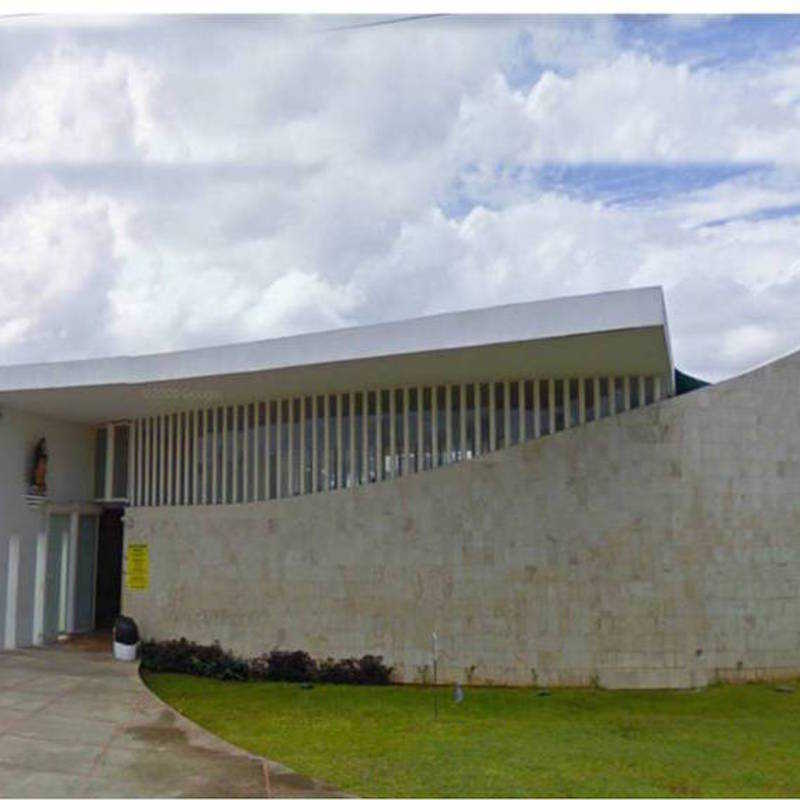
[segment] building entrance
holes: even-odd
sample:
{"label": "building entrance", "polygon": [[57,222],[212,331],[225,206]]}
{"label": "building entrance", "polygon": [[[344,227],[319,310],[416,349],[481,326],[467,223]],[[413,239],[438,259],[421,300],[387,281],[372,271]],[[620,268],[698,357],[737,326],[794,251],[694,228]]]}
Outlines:
{"label": "building entrance", "polygon": [[95,602],[95,629],[111,628],[120,611],[121,603],[123,536],[122,516],[124,511],[119,508],[105,508],[100,515],[97,557],[97,572]]}

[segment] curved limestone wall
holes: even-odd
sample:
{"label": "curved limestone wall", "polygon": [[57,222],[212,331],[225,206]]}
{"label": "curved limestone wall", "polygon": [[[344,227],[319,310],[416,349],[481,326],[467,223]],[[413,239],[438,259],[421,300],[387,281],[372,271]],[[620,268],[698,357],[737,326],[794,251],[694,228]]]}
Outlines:
{"label": "curved limestone wall", "polygon": [[439,633],[439,674],[442,680],[520,684],[587,684],[622,687],[702,685],[710,680],[784,676],[800,672],[800,353],[734,380],[440,470],[331,494],[237,506],[128,509],[125,541],[150,545],[150,585],[146,591],[125,590],[124,606],[150,638],[182,636],[252,654],[273,648],[302,648],[319,657],[380,653],[404,681],[429,678],[432,631]]}

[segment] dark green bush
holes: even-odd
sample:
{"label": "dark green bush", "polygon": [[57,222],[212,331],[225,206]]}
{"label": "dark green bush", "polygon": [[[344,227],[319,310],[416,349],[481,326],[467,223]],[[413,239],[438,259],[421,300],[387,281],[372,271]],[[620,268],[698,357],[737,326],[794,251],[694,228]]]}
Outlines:
{"label": "dark green bush", "polygon": [[283,651],[273,650],[269,654],[262,655],[261,659],[266,658],[267,665],[266,680],[307,683],[315,681],[317,677],[317,665],[306,651]]}
{"label": "dark green bush", "polygon": [[381,656],[377,656],[366,654],[358,662],[360,679],[358,683],[366,685],[381,685],[390,683],[392,668],[383,664]]}
{"label": "dark green bush", "polygon": [[154,672],[178,672],[226,680],[266,680],[305,683],[333,683],[371,685],[387,684],[391,682],[391,668],[383,664],[381,656],[366,655],[359,659],[349,658],[338,660],[328,659],[317,664],[305,651],[283,651],[275,650],[249,660],[239,658],[221,648],[218,642],[208,646],[194,643],[183,639],[158,642],[152,640],[141,645],[141,667]]}
{"label": "dark green bush", "polygon": [[337,660],[330,659],[320,662],[318,669],[318,681],[324,683],[347,684],[356,684],[361,682],[358,678],[358,663],[354,658]]}
{"label": "dark green bush", "polygon": [[224,651],[218,643],[208,646],[200,645],[182,639],[159,642],[151,641],[143,643],[141,649],[141,667],[154,672],[176,672],[216,678],[224,680],[248,680],[250,673],[248,661],[236,657],[228,651]]}
{"label": "dark green bush", "polygon": [[382,658],[378,656],[366,655],[359,659],[347,658],[339,660],[327,659],[318,664],[304,651],[279,651],[275,650],[251,661],[251,675],[258,675],[261,679],[308,683],[314,682],[326,683],[370,685],[390,684],[391,680],[391,668],[382,663]]}

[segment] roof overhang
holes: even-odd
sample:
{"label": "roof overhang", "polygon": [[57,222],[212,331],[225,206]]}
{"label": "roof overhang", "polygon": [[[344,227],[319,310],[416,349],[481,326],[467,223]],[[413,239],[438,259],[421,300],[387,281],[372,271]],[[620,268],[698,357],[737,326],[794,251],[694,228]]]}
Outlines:
{"label": "roof overhang", "polygon": [[235,345],[153,355],[0,367],[0,405],[67,420],[90,423],[203,406],[301,394],[345,391],[376,386],[455,383],[485,379],[536,377],[575,377],[616,374],[672,375],[673,368],[663,292],[657,287],[516,304]]}

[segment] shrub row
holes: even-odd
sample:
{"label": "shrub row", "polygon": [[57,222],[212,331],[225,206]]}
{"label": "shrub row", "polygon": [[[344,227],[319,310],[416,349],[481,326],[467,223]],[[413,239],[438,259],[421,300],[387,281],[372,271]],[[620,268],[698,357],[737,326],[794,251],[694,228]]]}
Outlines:
{"label": "shrub row", "polygon": [[274,650],[251,659],[240,658],[225,650],[217,643],[210,645],[200,645],[182,638],[178,640],[143,642],[141,646],[141,668],[155,672],[176,672],[227,680],[262,680],[310,683],[333,683],[371,685],[389,684],[392,668],[384,665],[380,656],[366,655],[358,659],[352,658],[337,660],[327,659],[318,663],[304,651],[286,651]]}

